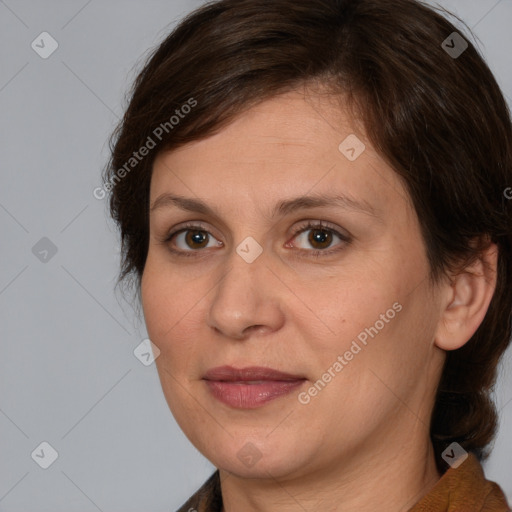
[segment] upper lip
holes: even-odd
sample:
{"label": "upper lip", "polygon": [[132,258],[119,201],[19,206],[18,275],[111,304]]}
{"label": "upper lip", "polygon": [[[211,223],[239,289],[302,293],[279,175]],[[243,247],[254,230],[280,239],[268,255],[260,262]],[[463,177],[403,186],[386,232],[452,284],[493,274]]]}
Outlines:
{"label": "upper lip", "polygon": [[257,367],[255,366],[242,368],[238,369],[230,366],[221,366],[219,367],[212,368],[205,373],[203,379],[207,380],[224,381],[254,381],[258,380],[281,381],[305,380],[303,376],[290,374],[266,367]]}

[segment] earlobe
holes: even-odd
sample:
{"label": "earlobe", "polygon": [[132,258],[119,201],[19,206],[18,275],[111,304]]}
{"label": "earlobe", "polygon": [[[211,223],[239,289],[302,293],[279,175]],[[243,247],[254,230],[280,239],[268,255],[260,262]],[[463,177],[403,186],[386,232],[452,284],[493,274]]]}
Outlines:
{"label": "earlobe", "polygon": [[446,283],[443,288],[444,300],[435,338],[435,345],[444,350],[456,350],[469,341],[482,322],[487,312],[496,287],[498,249],[496,244],[490,244],[482,253],[480,258],[460,273],[452,277],[451,283]]}

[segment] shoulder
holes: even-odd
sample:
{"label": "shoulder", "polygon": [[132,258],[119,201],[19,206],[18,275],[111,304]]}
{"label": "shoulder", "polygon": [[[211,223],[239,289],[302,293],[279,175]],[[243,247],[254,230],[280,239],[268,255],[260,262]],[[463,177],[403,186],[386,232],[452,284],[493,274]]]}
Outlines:
{"label": "shoulder", "polygon": [[188,499],[186,503],[179,508],[176,512],[221,512],[222,506],[222,500],[220,484],[220,477],[218,469],[211,476],[200,488],[196,493]]}
{"label": "shoulder", "polygon": [[477,512],[510,512],[504,493],[496,483],[486,480],[480,462],[475,455],[469,453],[467,459],[459,466],[448,469],[428,494],[423,497],[409,512],[450,512],[454,511]]}

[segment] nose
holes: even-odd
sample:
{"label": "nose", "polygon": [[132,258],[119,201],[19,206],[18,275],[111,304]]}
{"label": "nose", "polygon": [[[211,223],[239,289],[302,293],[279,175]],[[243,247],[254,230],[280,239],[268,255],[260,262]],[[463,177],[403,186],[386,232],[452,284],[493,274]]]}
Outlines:
{"label": "nose", "polygon": [[248,263],[234,251],[226,265],[225,274],[220,280],[214,293],[208,313],[207,324],[219,334],[232,339],[243,340],[253,334],[265,335],[281,328],[284,322],[284,317],[281,305],[285,290],[283,286],[268,267],[264,255],[260,255],[255,261]]}

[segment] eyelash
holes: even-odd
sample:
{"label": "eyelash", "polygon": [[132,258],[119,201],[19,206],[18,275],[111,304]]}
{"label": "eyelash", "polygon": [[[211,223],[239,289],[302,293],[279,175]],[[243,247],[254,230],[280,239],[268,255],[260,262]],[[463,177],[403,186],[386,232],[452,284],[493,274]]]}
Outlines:
{"label": "eyelash", "polygon": [[[320,221],[317,222],[309,221],[298,228],[297,228],[293,235],[293,239],[304,232],[312,229],[326,231],[335,235],[343,242],[347,245],[351,243],[351,238],[347,235],[342,234],[335,229],[328,226]],[[164,244],[168,245],[175,236],[187,231],[196,231],[205,232],[211,235],[203,225],[190,223],[187,223],[179,229],[169,234],[163,241]],[[338,252],[344,248],[336,248],[338,249],[314,250],[300,250],[308,253],[308,256],[312,256],[316,258],[324,256],[328,256]],[[181,257],[197,257],[197,253],[202,251],[198,250],[182,251],[169,248],[171,252]]]}

